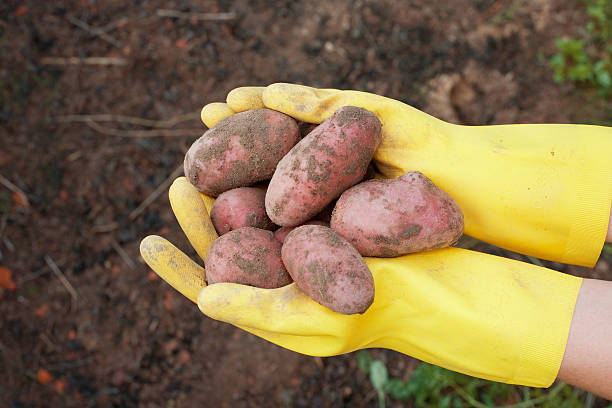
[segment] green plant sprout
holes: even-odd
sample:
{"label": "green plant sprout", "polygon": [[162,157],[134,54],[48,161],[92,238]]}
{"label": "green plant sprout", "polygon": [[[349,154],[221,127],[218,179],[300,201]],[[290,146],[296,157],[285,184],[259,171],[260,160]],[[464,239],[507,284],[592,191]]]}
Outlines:
{"label": "green plant sprout", "polygon": [[579,85],[592,87],[596,89],[598,94],[605,96],[612,94],[612,0],[581,0],[586,3],[589,20],[584,29],[578,33],[577,37],[558,38],[556,42],[557,52],[549,61],[549,65],[553,69],[555,81],[559,83],[569,82]]}

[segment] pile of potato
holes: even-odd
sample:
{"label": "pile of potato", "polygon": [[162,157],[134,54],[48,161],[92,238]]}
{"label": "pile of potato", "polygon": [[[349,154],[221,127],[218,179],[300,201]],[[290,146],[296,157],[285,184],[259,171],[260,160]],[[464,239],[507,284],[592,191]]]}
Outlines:
{"label": "pile of potato", "polygon": [[[205,260],[208,283],[231,282],[265,288],[278,288],[295,281],[299,288],[317,302],[339,313],[350,314],[365,312],[374,300],[374,280],[362,256],[392,257],[449,246],[458,240],[463,231],[463,214],[453,199],[418,171],[411,171],[396,179],[373,179],[372,158],[381,141],[381,123],[372,112],[358,107],[346,106],[337,110],[329,119],[318,126],[300,125],[291,117],[269,109],[251,110],[233,115],[219,122],[192,145],[185,157],[185,175],[199,191],[216,198],[209,215],[220,237],[210,247]],[[309,130],[303,138],[300,128]]]}

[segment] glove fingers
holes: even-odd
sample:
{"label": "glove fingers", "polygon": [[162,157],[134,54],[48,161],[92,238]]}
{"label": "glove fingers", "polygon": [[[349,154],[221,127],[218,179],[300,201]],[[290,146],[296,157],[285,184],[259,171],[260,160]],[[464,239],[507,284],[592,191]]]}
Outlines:
{"label": "glove fingers", "polygon": [[266,107],[279,111],[300,120],[311,123],[321,123],[330,116],[335,110],[344,105],[341,91],[330,89],[319,89],[311,87],[299,85],[282,83],[278,83],[267,86],[263,93],[263,101]]}
{"label": "glove fingers", "polygon": [[213,127],[216,123],[223,119],[237,112],[233,111],[228,104],[219,102],[214,102],[204,106],[201,111],[201,119],[204,124],[209,128]]}
{"label": "glove fingers", "polygon": [[140,248],[141,255],[147,264],[163,279],[191,301],[195,303],[199,292],[206,286],[205,275],[205,270],[168,241],[161,237],[152,235],[147,237],[141,241]]}
{"label": "glove fingers", "polygon": [[198,297],[198,305],[201,311],[212,318],[250,329],[264,331],[272,336],[277,335],[306,336],[333,336],[338,333],[344,336],[348,325],[354,316],[340,315],[313,301],[294,284],[276,289],[262,289],[248,286],[229,283],[219,283],[203,288]]}
{"label": "glove fingers", "polygon": [[382,120],[384,111],[406,107],[401,103],[378,95],[355,91],[342,91],[334,89],[319,89],[301,85],[278,83],[267,86],[262,96],[265,106],[282,112],[300,120],[312,123],[320,123],[327,119],[340,107],[349,105],[362,107],[373,112]]}
{"label": "glove fingers", "polygon": [[260,109],[265,107],[262,99],[262,95],[265,87],[240,87],[234,89],[228,93],[226,100],[228,106],[235,112],[242,112],[247,110]]}
{"label": "glove fingers", "polygon": [[204,259],[209,248],[218,237],[201,194],[185,177],[179,177],[173,183],[169,190],[169,198],[172,209],[181,227],[189,241],[200,257]]}

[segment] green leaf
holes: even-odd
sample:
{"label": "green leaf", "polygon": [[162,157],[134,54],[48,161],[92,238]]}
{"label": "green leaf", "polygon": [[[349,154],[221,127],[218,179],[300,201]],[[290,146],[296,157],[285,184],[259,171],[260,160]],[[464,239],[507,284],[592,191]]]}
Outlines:
{"label": "green leaf", "polygon": [[385,384],[388,380],[388,374],[387,369],[385,365],[382,361],[377,359],[372,362],[370,366],[370,380],[374,388],[378,391],[382,391]]}
{"label": "green leaf", "polygon": [[401,400],[407,400],[413,395],[415,388],[409,383],[404,382],[399,379],[393,378],[388,381],[384,386],[384,391],[390,395],[393,398]]}
{"label": "green leaf", "polygon": [[360,369],[362,371],[366,373],[369,373],[371,364],[372,362],[372,358],[370,354],[367,350],[359,350],[357,353],[357,362]]}
{"label": "green leaf", "polygon": [[561,54],[556,54],[550,59],[549,64],[552,67],[564,67],[566,64],[564,56]]}
{"label": "green leaf", "polygon": [[597,72],[596,74],[597,84],[603,88],[611,88],[612,86],[612,78],[609,72]]}

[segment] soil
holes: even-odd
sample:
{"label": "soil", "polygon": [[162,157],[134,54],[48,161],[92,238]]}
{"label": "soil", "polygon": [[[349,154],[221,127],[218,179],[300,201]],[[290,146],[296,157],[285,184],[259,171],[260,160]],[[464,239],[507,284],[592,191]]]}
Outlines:
{"label": "soil", "polygon": [[[221,100],[236,86],[289,82],[366,91],[398,99],[450,122],[469,124],[600,121],[605,111],[600,104],[568,86],[555,84],[545,62],[554,52],[554,39],[584,27],[586,13],[579,2],[475,0],[356,1],[222,0],[188,1],[7,0],[0,4],[0,174],[25,192],[28,201],[0,185],[0,265],[11,269],[17,290],[0,290],[0,407],[185,406],[236,407],[290,406],[301,407],[376,407],[376,395],[352,354],[326,358],[308,357],[284,350],[234,327],[202,316],[195,306],[154,275],[139,258],[139,240],[150,234],[160,234],[197,259],[170,210],[165,181],[182,166],[184,155],[191,143],[205,131],[198,114],[204,104]],[[386,363],[393,377],[408,379],[418,361],[386,349],[372,352]],[[602,256],[594,270],[547,262],[546,266],[581,276],[612,280],[611,257]],[[165,8],[187,13],[235,12],[237,19],[222,22],[163,16]],[[163,121],[189,113],[188,119],[174,124],[151,122],[143,126],[122,117],[112,122],[69,115],[124,115]],[[475,249],[526,260],[523,256],[478,243]],[[48,370],[53,380],[44,386],[35,380],[38,369]],[[71,286],[64,285],[48,264],[54,262]]]}

